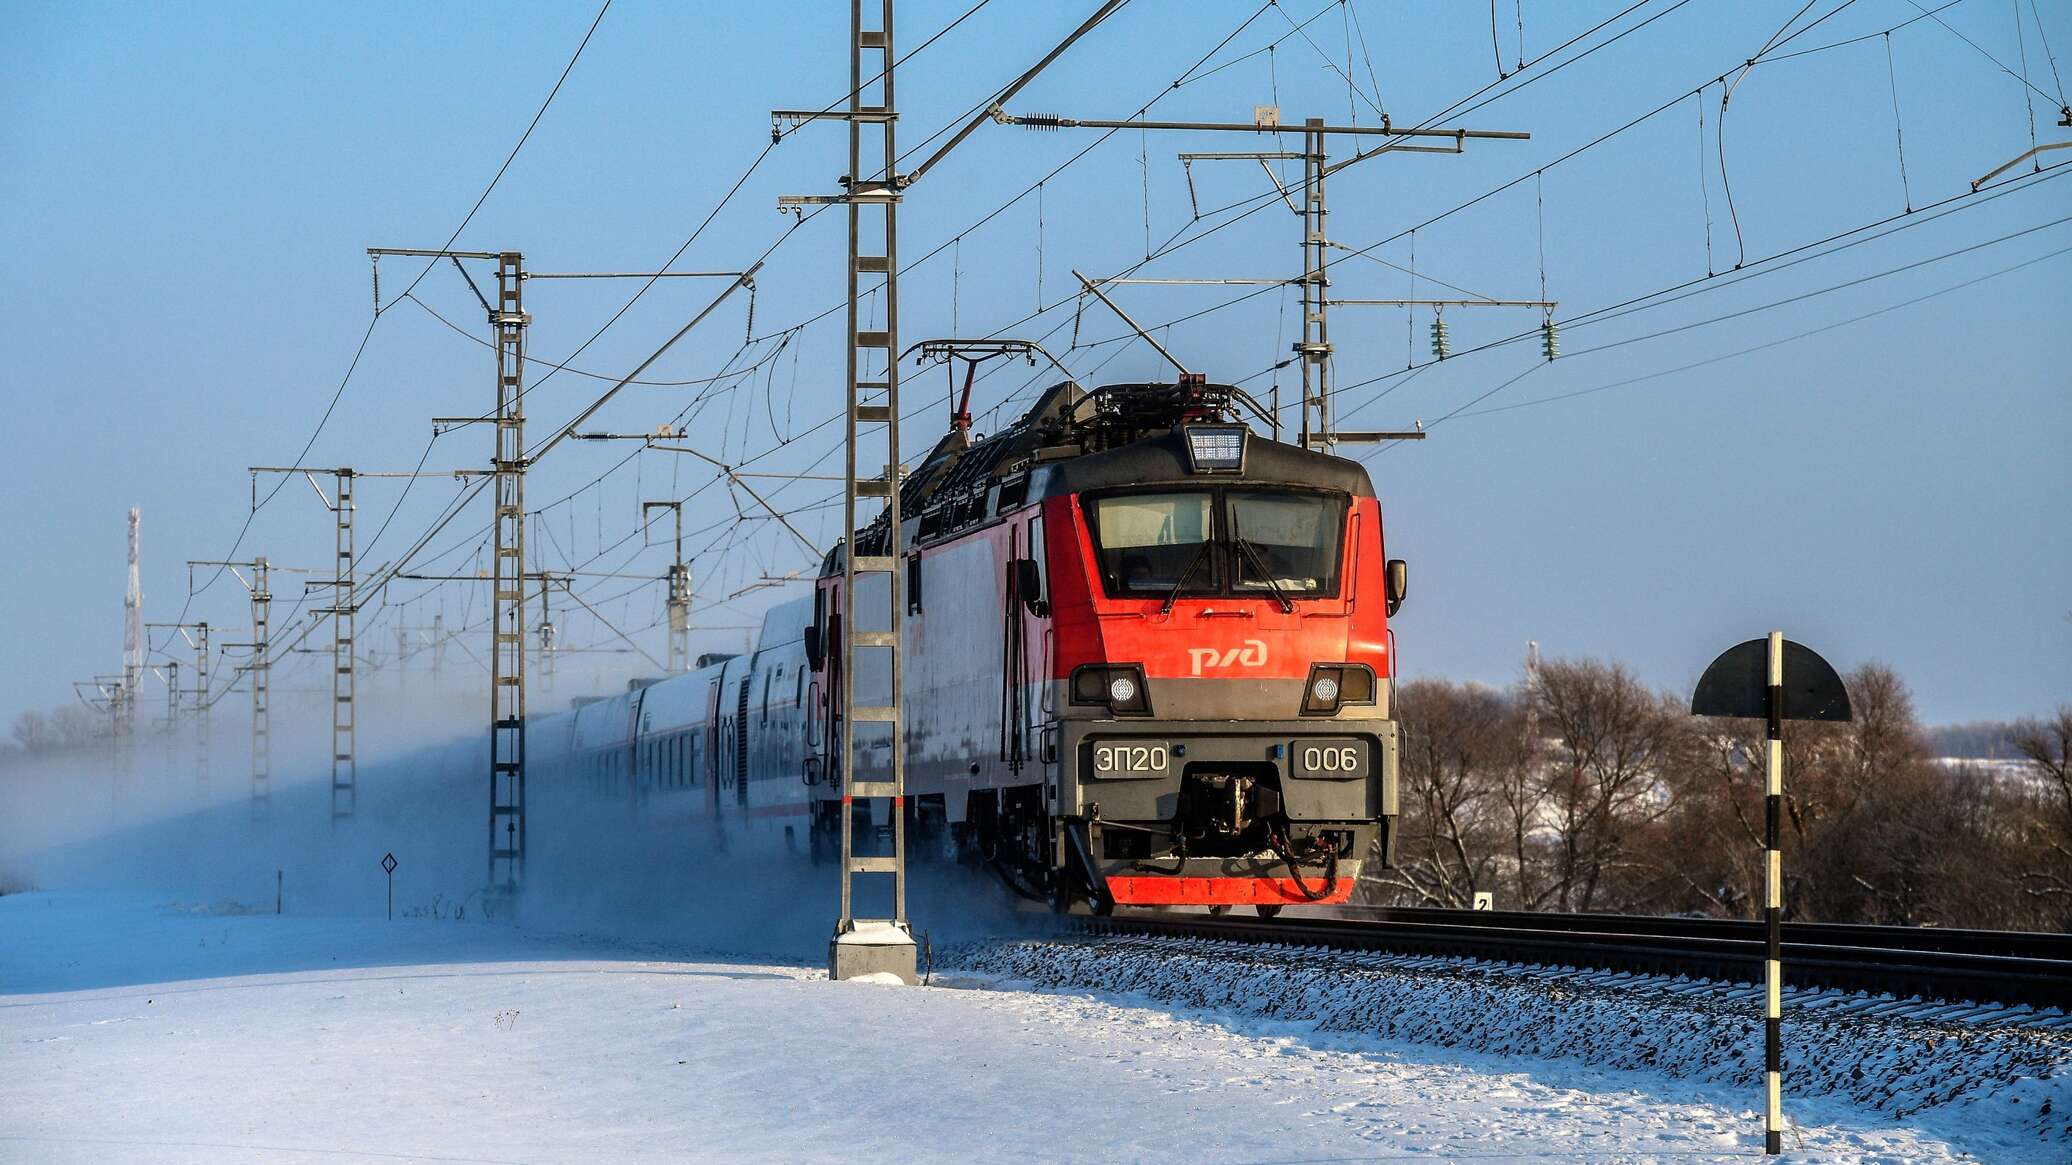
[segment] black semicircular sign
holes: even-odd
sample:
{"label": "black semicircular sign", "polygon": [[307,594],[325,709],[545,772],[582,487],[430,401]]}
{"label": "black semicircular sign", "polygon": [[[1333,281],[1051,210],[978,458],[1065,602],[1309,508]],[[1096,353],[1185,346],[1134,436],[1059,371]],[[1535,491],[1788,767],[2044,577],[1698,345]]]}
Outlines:
{"label": "black semicircular sign", "polygon": [[[1702,676],[1693,695],[1691,712],[1700,716],[1760,719],[1767,716],[1768,640],[1754,639],[1732,647],[1716,658]],[[1794,641],[1784,641],[1782,719],[1790,720],[1850,721],[1852,714],[1845,686],[1835,669],[1818,653]]]}

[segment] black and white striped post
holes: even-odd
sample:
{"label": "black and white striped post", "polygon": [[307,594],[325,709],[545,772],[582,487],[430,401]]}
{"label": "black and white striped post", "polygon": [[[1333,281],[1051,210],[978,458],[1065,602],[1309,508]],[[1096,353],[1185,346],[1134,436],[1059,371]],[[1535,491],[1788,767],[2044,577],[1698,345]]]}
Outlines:
{"label": "black and white striped post", "polygon": [[1721,654],[1703,674],[1691,701],[1693,715],[1765,720],[1764,953],[1764,1039],[1765,1153],[1781,1153],[1782,1037],[1781,1033],[1783,884],[1780,835],[1783,806],[1783,722],[1788,719],[1846,721],[1851,715],[1846,689],[1831,665],[1816,653],[1774,631],[1764,639],[1747,641]]}
{"label": "black and white striped post", "polygon": [[1767,638],[1765,801],[1765,957],[1764,1066],[1765,1088],[1765,1153],[1774,1155],[1781,1152],[1781,1072],[1782,1068],[1781,1011],[1782,976],[1781,945],[1782,885],[1780,830],[1783,772],[1782,748],[1784,644],[1782,632],[1772,631]]}

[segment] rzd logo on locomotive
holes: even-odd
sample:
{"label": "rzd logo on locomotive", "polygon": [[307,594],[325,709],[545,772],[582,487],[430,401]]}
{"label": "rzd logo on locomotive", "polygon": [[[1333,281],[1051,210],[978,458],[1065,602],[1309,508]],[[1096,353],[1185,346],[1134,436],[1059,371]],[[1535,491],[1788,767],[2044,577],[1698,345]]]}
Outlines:
{"label": "rzd logo on locomotive", "polygon": [[1242,646],[1225,649],[1206,647],[1189,648],[1192,675],[1201,676],[1206,668],[1220,669],[1234,667],[1261,667],[1265,665],[1268,653],[1266,642],[1256,639],[1247,639]]}

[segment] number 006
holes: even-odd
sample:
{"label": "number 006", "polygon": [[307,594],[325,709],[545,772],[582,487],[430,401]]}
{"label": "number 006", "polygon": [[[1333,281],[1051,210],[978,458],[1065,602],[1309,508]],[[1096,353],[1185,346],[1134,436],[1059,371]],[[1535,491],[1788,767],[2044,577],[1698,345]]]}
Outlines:
{"label": "number 006", "polygon": [[1357,772],[1359,768],[1359,755],[1357,747],[1352,745],[1334,746],[1307,745],[1303,747],[1301,758],[1302,767],[1307,771],[1314,772],[1347,773]]}

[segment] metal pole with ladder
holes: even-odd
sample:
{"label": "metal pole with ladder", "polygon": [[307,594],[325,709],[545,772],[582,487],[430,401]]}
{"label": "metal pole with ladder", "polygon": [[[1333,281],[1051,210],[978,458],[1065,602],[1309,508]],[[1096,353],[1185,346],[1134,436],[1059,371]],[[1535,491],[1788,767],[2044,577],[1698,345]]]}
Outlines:
{"label": "metal pole with ladder", "polygon": [[[1330,423],[1330,363],[1333,352],[1328,330],[1328,310],[1335,304],[1354,302],[1378,304],[1380,300],[1354,301],[1329,299],[1329,249],[1347,249],[1331,241],[1326,230],[1326,177],[1380,154],[1390,152],[1461,153],[1469,139],[1524,140],[1530,135],[1523,132],[1393,126],[1385,117],[1381,126],[1333,126],[1318,118],[1306,118],[1300,127],[1280,122],[1279,107],[1257,107],[1254,123],[1186,122],[1070,118],[1053,115],[1013,115],[996,105],[986,115],[998,123],[1048,130],[1075,128],[1115,130],[1121,129],[1281,135],[1302,132],[1303,148],[1299,155],[1277,150],[1182,154],[1182,162],[1247,160],[1265,162],[1301,157],[1304,167],[1300,206],[1268,168],[1268,177],[1302,220],[1302,336],[1292,347],[1301,367],[1302,389],[1300,439],[1304,449],[1329,451],[1335,444],[1423,438],[1422,432],[1333,432]],[[1326,148],[1332,135],[1382,139],[1381,143],[1333,163]],[[1087,290],[1098,295],[1103,283],[1188,283],[1216,281],[1107,279],[1086,281]],[[1428,146],[1409,143],[1426,138],[1451,140],[1452,146]],[[1498,306],[1497,301],[1477,301],[1476,306]],[[1278,432],[1278,403],[1271,422]],[[1426,301],[1386,301],[1402,305]],[[1110,308],[1121,309],[1103,295]],[[1161,347],[1168,360],[1179,362]],[[1528,306],[1507,301],[1503,306]]]}
{"label": "metal pole with ladder", "polygon": [[668,632],[667,671],[671,675],[689,671],[688,632],[688,615],[691,597],[689,569],[683,558],[682,500],[664,500],[660,501],[642,501],[642,514],[644,521],[653,510],[663,508],[672,510],[674,519],[674,557],[667,578],[668,588],[666,606]]}
{"label": "metal pole with ladder", "polygon": [[1302,448],[1312,450],[1327,446],[1330,434],[1329,409],[1331,346],[1328,333],[1327,304],[1328,274],[1325,187],[1326,144],[1322,118],[1305,120],[1303,153],[1304,175],[1301,208],[1303,231],[1303,274],[1301,280],[1302,340],[1296,345],[1300,363],[1303,401],[1300,428]]}
{"label": "metal pole with ladder", "polygon": [[336,492],[334,497],[336,573],[333,583],[333,606],[328,609],[333,625],[333,664],[331,821],[351,821],[356,812],[357,790],[355,748],[356,743],[355,638],[356,615],[353,516],[353,472],[349,467],[336,470]]}
{"label": "metal pole with ladder", "polygon": [[[229,569],[248,589],[251,607],[252,640],[248,643],[229,643],[224,646],[249,650],[251,662],[238,669],[250,677],[251,713],[251,820],[258,822],[268,819],[270,804],[270,591],[268,558],[256,555],[250,561],[188,560],[189,586],[193,589],[192,573],[195,567],[212,566]],[[243,570],[251,570],[249,578]]]}
{"label": "metal pole with ladder", "polygon": [[[205,622],[187,623],[142,623],[144,630],[171,630],[195,650],[194,683],[187,693],[195,725],[196,776],[199,783],[207,783],[208,765],[210,695],[208,679],[209,641],[209,624]],[[180,694],[177,679],[179,664],[174,660],[166,669],[169,703],[167,724],[169,733],[175,728]]]}
{"label": "metal pole with ladder", "polygon": [[[304,588],[331,587],[332,605],[313,609],[313,615],[331,615],[333,630],[332,661],[332,769],[330,815],[332,822],[352,820],[356,809],[355,611],[356,607],[353,519],[355,470],[349,467],[321,468],[298,466],[252,466],[255,511],[258,505],[256,483],[260,473],[300,474],[334,516],[335,553],[333,577],[306,583]],[[267,694],[263,673],[255,673],[254,704],[255,738],[254,819],[265,818],[263,769],[262,744]],[[259,627],[264,616],[261,595],[266,593],[265,568],[255,559],[253,589],[257,668],[267,667],[267,633]],[[315,479],[318,473],[334,477],[334,492],[327,496]],[[262,601],[270,605],[270,593]]]}
{"label": "metal pole with ladder", "polygon": [[251,816],[254,821],[266,821],[270,815],[270,591],[268,559],[256,555],[253,561],[253,579],[250,596],[253,632],[253,663],[251,667]]}
{"label": "metal pole with ladder", "polygon": [[523,488],[527,461],[524,443],[523,381],[525,336],[530,319],[522,307],[523,262],[519,252],[497,254],[497,299],[489,318],[496,335],[497,367],[494,474],[493,620],[490,649],[491,753],[490,759],[489,880],[491,888],[507,896],[517,892],[522,877],[526,843],[524,535],[525,515]]}
{"label": "metal pole with ladder", "polygon": [[[839,755],[832,767],[841,789],[841,913],[830,948],[830,974],[835,980],[882,972],[916,981],[917,953],[906,913],[904,712],[901,650],[900,499],[898,329],[896,219],[902,192],[945,158],[1061,54],[1120,7],[1123,0],[1108,0],[1037,63],[1008,85],[929,156],[904,175],[897,172],[893,0],[871,0],[876,28],[865,27],[866,0],[851,0],[851,86],[845,107],[773,111],[773,133],[781,141],[784,125],[824,119],[847,122],[850,160],[842,196],[781,196],[779,207],[803,213],[805,206],[844,204],[848,210],[845,525],[849,540],[842,555]],[[852,810],[858,800],[889,804],[890,854],[857,855]],[[853,681],[857,652],[884,652],[889,687],[883,704],[858,704]],[[856,918],[854,875],[862,873],[891,875],[889,919]],[[859,504],[882,503],[886,544],[873,554],[860,554],[856,538]],[[875,773],[860,773],[858,723],[884,728],[885,764]],[[856,602],[865,591],[888,603],[885,616],[866,629]],[[882,475],[859,477],[860,441],[885,454]],[[869,327],[861,306],[868,296],[883,304],[884,328]],[[858,581],[882,575],[884,588],[858,586]]]}
{"label": "metal pole with ladder", "polygon": [[206,784],[209,778],[210,754],[210,695],[208,669],[209,655],[209,623],[203,622],[196,626],[196,674],[194,686],[196,747],[196,783]]}
{"label": "metal pole with ladder", "polygon": [[[906,912],[903,677],[901,665],[902,579],[898,571],[900,526],[899,388],[896,223],[900,195],[896,164],[892,0],[875,0],[878,28],[866,28],[866,0],[853,0],[848,135],[847,369],[844,527],[851,539],[843,554],[841,740],[841,873],[840,916],[830,946],[830,976],[835,980],[888,971],[911,983],[916,978],[917,954]],[[854,806],[858,802],[889,802],[890,855],[858,855]],[[857,874],[890,875],[890,919],[857,919],[854,882]],[[859,703],[856,690],[857,655],[883,652],[890,681],[881,705]],[[886,543],[876,554],[861,555],[855,537],[862,507],[882,503]],[[859,722],[889,731],[884,767],[865,773],[858,751],[874,742],[857,738]],[[859,607],[859,578],[880,575],[885,586],[867,588],[888,603],[882,618]],[[884,311],[884,328],[872,329],[863,314],[863,300],[874,292]],[[883,469],[875,474],[858,472],[867,451],[883,450]],[[866,100],[875,76],[876,102]]]}

